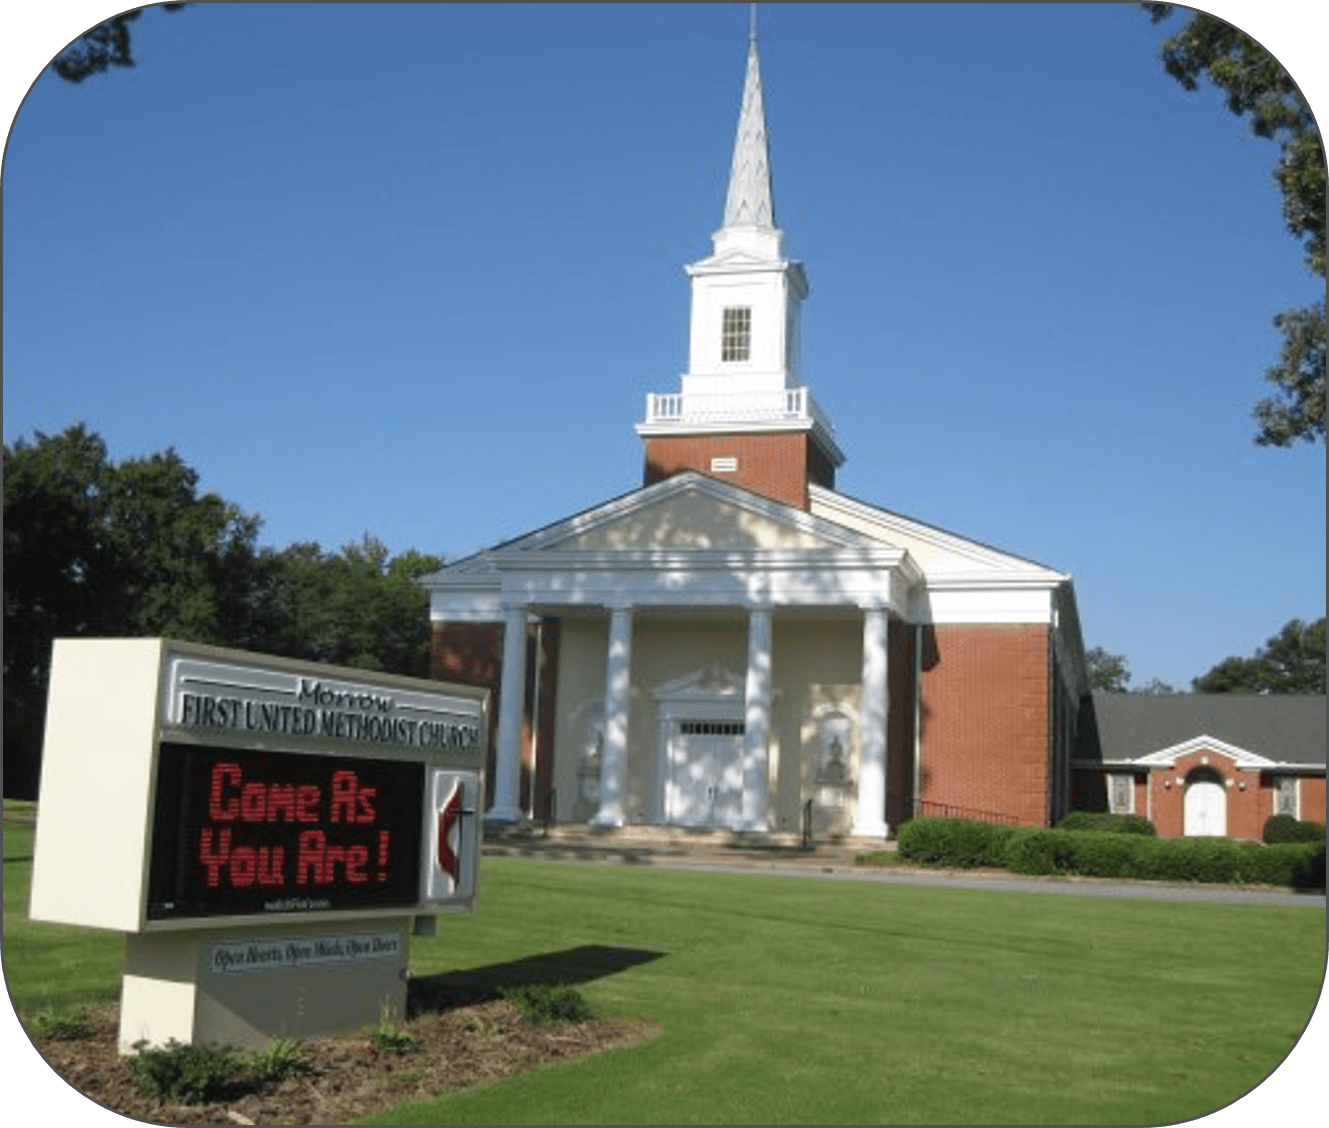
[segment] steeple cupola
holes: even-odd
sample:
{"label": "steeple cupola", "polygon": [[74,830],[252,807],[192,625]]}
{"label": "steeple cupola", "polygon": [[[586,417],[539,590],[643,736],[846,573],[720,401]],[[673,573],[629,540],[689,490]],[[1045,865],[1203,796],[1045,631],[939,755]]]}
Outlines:
{"label": "steeple cupola", "polygon": [[799,380],[799,327],[801,303],[809,291],[802,263],[783,257],[783,233],[776,227],[764,104],[754,24],[750,37],[745,80],[722,225],[712,236],[712,255],[686,267],[692,287],[689,367],[678,392],[648,395],[646,419],[635,428],[645,441],[645,485],[685,470],[699,470],[806,509],[808,481],[833,488],[835,469],[844,461],[829,421]]}

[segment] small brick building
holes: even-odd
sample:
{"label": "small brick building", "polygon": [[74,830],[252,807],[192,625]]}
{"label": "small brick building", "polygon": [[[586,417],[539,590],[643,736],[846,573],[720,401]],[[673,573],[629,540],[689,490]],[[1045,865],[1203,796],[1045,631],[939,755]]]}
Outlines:
{"label": "small brick building", "polygon": [[651,394],[637,431],[645,446],[641,487],[450,566],[423,580],[430,593],[434,676],[491,687],[495,694],[487,815],[492,821],[547,820],[611,827],[638,824],[785,832],[882,838],[914,814],[968,815],[1045,826],[1070,810],[1071,757],[1089,697],[1074,591],[1068,575],[836,491],[836,474],[844,459],[830,421],[800,379],[799,311],[810,290],[802,264],[786,257],[774,214],[756,42],[750,48],[724,217],[710,257],[686,267],[692,281],[690,363],[677,392]]}
{"label": "small brick building", "polygon": [[1216,835],[1259,840],[1266,819],[1277,813],[1323,823],[1326,816],[1326,700],[1324,696],[1224,694],[1151,695],[1095,693],[1092,699],[1093,723],[1084,724],[1073,765],[1075,807],[1141,815],[1153,822],[1159,836]]}

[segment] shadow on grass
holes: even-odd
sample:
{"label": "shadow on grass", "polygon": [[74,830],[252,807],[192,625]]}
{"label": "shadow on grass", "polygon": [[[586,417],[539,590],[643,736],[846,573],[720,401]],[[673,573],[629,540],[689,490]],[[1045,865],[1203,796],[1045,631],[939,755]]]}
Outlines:
{"label": "shadow on grass", "polygon": [[663,957],[666,953],[644,949],[589,945],[582,946],[481,967],[412,978],[408,984],[407,1011],[410,1016],[500,999],[504,988],[534,985],[573,985],[593,981]]}

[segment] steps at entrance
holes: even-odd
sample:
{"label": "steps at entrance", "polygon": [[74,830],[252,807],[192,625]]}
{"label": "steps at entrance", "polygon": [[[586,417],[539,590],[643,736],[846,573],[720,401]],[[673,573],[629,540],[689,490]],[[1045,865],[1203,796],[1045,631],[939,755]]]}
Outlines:
{"label": "steps at entrance", "polygon": [[630,826],[614,829],[600,829],[581,826],[557,826],[548,828],[526,825],[503,827],[486,825],[482,849],[484,856],[528,857],[628,864],[769,866],[773,865],[824,868],[831,866],[852,866],[857,855],[875,850],[894,849],[894,842],[849,838],[815,842],[805,848],[799,835],[721,830]]}

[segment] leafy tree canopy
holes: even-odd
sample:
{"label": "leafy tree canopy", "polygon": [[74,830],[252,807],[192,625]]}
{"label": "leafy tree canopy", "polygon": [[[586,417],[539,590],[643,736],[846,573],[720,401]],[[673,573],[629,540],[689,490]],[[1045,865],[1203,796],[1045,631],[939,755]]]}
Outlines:
{"label": "leafy tree canopy", "polygon": [[1158,695],[1182,692],[1157,677],[1140,686],[1130,685],[1131,675],[1128,662],[1124,656],[1112,653],[1101,647],[1091,647],[1085,654],[1089,686],[1091,691],[1119,693],[1133,693]]}
{"label": "leafy tree canopy", "polygon": [[[129,26],[140,17],[146,7],[120,14],[91,29],[63,50],[50,65],[58,76],[72,83],[80,83],[92,75],[106,72],[110,66],[133,68],[136,64],[133,56]],[[186,3],[165,3],[157,6],[166,11],[173,12],[185,7]]]}
{"label": "leafy tree canopy", "polygon": [[20,439],[3,450],[4,558],[4,718],[6,795],[30,794],[35,790],[52,641],[58,637],[167,637],[417,676],[428,673],[428,598],[416,578],[441,566],[442,559],[411,550],[394,557],[369,535],[333,554],[305,542],[279,550],[255,547],[262,522],[216,494],[199,492],[198,475],[174,450],[113,462],[102,438],[79,423],[59,435]]}
{"label": "leafy tree canopy", "polygon": [[[1324,279],[1326,259],[1326,163],[1321,136],[1309,106],[1293,79],[1271,54],[1239,29],[1204,12],[1191,12],[1184,26],[1160,47],[1165,70],[1188,90],[1196,90],[1204,77],[1224,93],[1229,111],[1247,119],[1255,135],[1278,142],[1280,153],[1274,176],[1282,193],[1284,218],[1289,232],[1305,245],[1307,269]],[[1287,447],[1298,441],[1325,440],[1325,304],[1283,311],[1273,320],[1283,337],[1279,360],[1264,373],[1276,391],[1256,404],[1257,444]],[[1155,23],[1171,17],[1175,6],[1170,4],[1143,3]]]}
{"label": "leafy tree canopy", "polygon": [[1111,653],[1101,647],[1091,647],[1085,654],[1090,691],[1117,692],[1126,692],[1130,678],[1130,672],[1128,662],[1124,656]]}
{"label": "leafy tree canopy", "polygon": [[419,676],[428,673],[428,595],[415,580],[443,565],[440,557],[409,551],[391,559],[384,544],[367,534],[357,543],[346,544],[339,552],[324,552],[316,542],[298,542],[281,551],[265,550],[259,560],[265,577],[261,593],[265,637],[256,641],[261,651],[328,663]]}
{"label": "leafy tree canopy", "polygon": [[1192,682],[1196,691],[1206,693],[1320,694],[1326,693],[1326,619],[1322,618],[1309,624],[1294,618],[1250,658],[1228,657]]}

